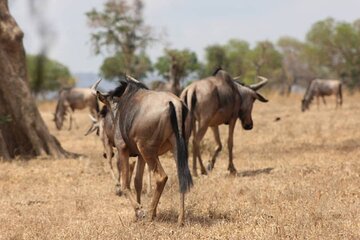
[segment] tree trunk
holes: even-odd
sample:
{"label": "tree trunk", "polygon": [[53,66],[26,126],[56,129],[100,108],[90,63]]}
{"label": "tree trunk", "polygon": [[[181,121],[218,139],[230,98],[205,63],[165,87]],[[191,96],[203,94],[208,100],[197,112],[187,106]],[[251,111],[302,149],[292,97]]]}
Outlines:
{"label": "tree trunk", "polygon": [[43,155],[49,155],[60,158],[78,155],[69,153],[63,149],[57,139],[50,134],[35,104],[29,88],[25,56],[25,52],[22,41],[23,37],[23,33],[12,16],[10,15],[7,0],[0,0],[0,119],[5,119],[0,122],[0,158],[13,158],[16,156],[29,157]]}

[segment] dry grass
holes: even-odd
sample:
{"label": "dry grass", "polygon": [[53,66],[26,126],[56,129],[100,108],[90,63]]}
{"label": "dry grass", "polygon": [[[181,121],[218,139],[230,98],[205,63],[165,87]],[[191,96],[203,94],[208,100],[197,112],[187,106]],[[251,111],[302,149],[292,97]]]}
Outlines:
{"label": "dry grass", "polygon": [[[87,155],[80,159],[53,160],[49,159],[35,159],[27,161],[0,162],[0,239],[360,239],[360,96],[346,96],[342,110],[334,111],[333,101],[329,99],[326,107],[322,106],[318,112],[314,105],[310,112],[300,113],[300,97],[283,98],[274,95],[269,97],[271,101],[267,104],[256,103],[253,117],[255,124],[254,130],[246,132],[237,125],[234,148],[235,164],[239,172],[238,177],[231,177],[226,170],[227,164],[227,149],[222,152],[213,172],[209,175],[195,178],[195,186],[186,198],[186,225],[182,228],[177,227],[178,188],[174,161],[169,154],[160,159],[170,177],[159,205],[158,218],[153,222],[134,222],[134,213],[127,200],[114,194],[114,188],[112,180],[101,156],[102,148],[96,136],[84,137],[84,133],[89,125],[87,112],[76,113],[79,129],[71,131],[56,131],[50,119],[55,104],[41,104],[41,110],[51,132],[56,135],[66,149]],[[207,149],[213,148],[213,141],[209,133],[206,141]],[[221,129],[224,143],[227,130],[224,125]],[[149,203],[150,198],[144,195],[143,200],[146,207]],[[209,152],[204,150],[204,158],[209,159]],[[281,117],[280,121],[273,121],[277,117]]]}

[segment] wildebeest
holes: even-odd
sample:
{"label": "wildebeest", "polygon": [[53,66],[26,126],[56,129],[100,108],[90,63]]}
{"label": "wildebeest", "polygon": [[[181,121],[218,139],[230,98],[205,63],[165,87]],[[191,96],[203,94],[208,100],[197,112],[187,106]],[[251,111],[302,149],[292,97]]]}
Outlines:
{"label": "wildebeest", "polygon": [[92,93],[90,89],[86,88],[65,88],[59,91],[59,96],[54,117],[55,124],[58,130],[62,128],[65,117],[69,112],[70,118],[69,131],[71,128],[73,119],[72,114],[76,108],[79,110],[88,107],[92,116],[96,117],[99,111],[99,107],[97,99]]}
{"label": "wildebeest", "polygon": [[[181,99],[187,104],[193,116],[193,175],[197,175],[196,160],[198,157],[202,174],[207,174],[206,170],[202,162],[199,146],[209,126],[212,129],[217,146],[211,160],[208,168],[212,169],[215,163],[217,157],[222,148],[218,126],[222,124],[229,124],[228,139],[228,144],[229,158],[228,169],[231,174],[235,174],[236,170],[233,163],[233,152],[232,154],[234,128],[238,117],[242,124],[243,129],[248,130],[252,129],[253,125],[251,114],[254,101],[257,99],[264,103],[268,101],[256,91],[262,87],[268,80],[260,76],[262,82],[248,87],[235,82],[228,73],[218,68],[213,75],[213,76],[194,82],[184,89],[181,95]],[[198,127],[195,125],[198,121]]]}
{"label": "wildebeest", "polygon": [[302,106],[301,108],[303,112],[308,109],[309,109],[309,106],[315,96],[317,99],[317,105],[319,109],[319,97],[323,97],[322,98],[325,105],[326,103],[324,96],[336,95],[336,108],[337,108],[339,104],[341,107],[343,101],[342,96],[342,86],[341,81],[337,80],[313,79],[310,83],[308,87],[302,100]]}
{"label": "wildebeest", "polygon": [[[109,165],[110,169],[111,175],[115,183],[116,191],[117,195],[121,195],[120,182],[121,173],[121,169],[120,162],[117,156],[115,157],[118,176],[116,177],[113,169],[112,160],[115,154],[114,153],[115,144],[114,139],[114,128],[113,119],[111,116],[111,114],[106,105],[104,105],[101,110],[97,119],[90,115],[89,114],[92,124],[89,129],[85,135],[86,136],[91,133],[96,131],[96,133],[100,138],[103,145],[104,151],[103,156],[107,161]],[[151,188],[151,173],[149,169],[148,173],[147,192],[149,195]],[[135,165],[135,161],[130,163],[130,180]]]}
{"label": "wildebeest", "polygon": [[[190,133],[191,115],[187,114],[188,110],[184,103],[176,96],[167,92],[159,92],[148,90],[146,86],[135,79],[126,77],[126,79],[121,81],[119,86],[113,91],[106,93],[96,92],[98,99],[107,105],[114,119],[115,132],[114,139],[121,165],[122,190],[124,194],[130,201],[134,209],[137,219],[145,216],[141,203],[141,196],[142,180],[145,163],[146,162],[154,174],[156,185],[153,198],[150,209],[151,213],[150,219],[152,220],[156,215],[157,206],[168,177],[162,167],[158,157],[170,150],[173,152],[177,168],[180,192],[180,212],[178,220],[181,226],[184,222],[184,194],[189,190],[192,185],[192,178],[189,170],[188,163],[187,143]],[[136,201],[130,189],[129,176],[129,156],[138,156],[135,179]],[[100,83],[100,79],[92,88],[95,92],[96,86]]]}

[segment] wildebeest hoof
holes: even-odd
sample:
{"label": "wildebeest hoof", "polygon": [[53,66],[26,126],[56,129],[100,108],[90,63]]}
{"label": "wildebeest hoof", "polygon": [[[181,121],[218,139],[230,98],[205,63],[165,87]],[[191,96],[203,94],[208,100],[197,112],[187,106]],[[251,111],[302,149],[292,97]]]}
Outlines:
{"label": "wildebeest hoof", "polygon": [[201,171],[202,176],[203,175],[207,175],[208,173],[205,168],[202,168]]}
{"label": "wildebeest hoof", "polygon": [[237,174],[237,170],[234,168],[230,169],[229,168],[230,174],[230,175],[235,176]]}
{"label": "wildebeest hoof", "polygon": [[115,189],[115,191],[116,195],[121,196],[122,196],[123,193],[122,192],[120,184],[116,184]]}
{"label": "wildebeest hoof", "polygon": [[237,174],[237,170],[233,167],[235,166],[229,166],[228,169],[230,171],[230,175],[236,176],[235,175]]}
{"label": "wildebeest hoof", "polygon": [[213,170],[213,167],[211,163],[209,163],[207,167],[207,169],[209,172]]}
{"label": "wildebeest hoof", "polygon": [[141,220],[145,218],[146,216],[145,211],[141,208],[139,208],[135,210],[135,213],[137,220]]}

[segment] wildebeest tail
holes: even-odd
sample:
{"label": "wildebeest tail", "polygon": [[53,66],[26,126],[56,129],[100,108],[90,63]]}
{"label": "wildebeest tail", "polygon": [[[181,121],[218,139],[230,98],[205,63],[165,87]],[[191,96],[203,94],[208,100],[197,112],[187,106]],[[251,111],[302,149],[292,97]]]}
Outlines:
{"label": "wildebeest tail", "polygon": [[183,100],[185,104],[188,108],[189,109],[191,114],[193,114],[193,112],[195,108],[197,102],[196,91],[195,89],[194,91],[190,92],[192,91],[186,91],[184,95],[183,97],[182,95],[182,100]]}
{"label": "wildebeest tail", "polygon": [[187,115],[186,107],[182,105],[182,109],[178,109],[178,112],[173,102],[169,102],[170,116],[171,123],[176,139],[176,162],[178,174],[180,193],[184,193],[189,190],[193,183],[188,164],[188,152],[184,134],[184,124],[186,117],[180,115]]}

